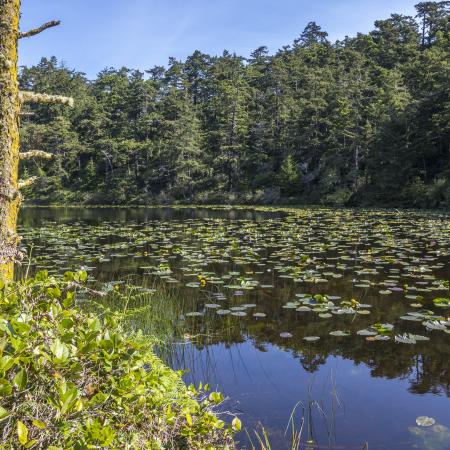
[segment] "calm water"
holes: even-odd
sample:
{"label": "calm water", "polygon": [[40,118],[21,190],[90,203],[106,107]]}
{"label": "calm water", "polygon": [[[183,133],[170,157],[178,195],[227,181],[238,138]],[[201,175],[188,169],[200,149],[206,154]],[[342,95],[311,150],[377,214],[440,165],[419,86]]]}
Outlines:
{"label": "calm water", "polygon": [[[27,208],[22,211],[20,226],[24,244],[31,253],[30,271],[45,269],[55,273],[83,268],[89,271],[91,284],[109,293],[102,306],[135,310],[130,316],[132,326],[160,335],[168,343],[162,353],[172,367],[187,369],[186,382],[207,382],[227,395],[226,410],[239,414],[252,440],[256,444],[254,430],[263,426],[269,433],[273,449],[291,448],[285,430],[292,416],[296,429],[302,429],[302,448],[362,449],[367,441],[369,450],[450,449],[450,309],[435,298],[449,298],[450,258],[450,216],[409,213],[314,209],[289,212],[191,208],[179,209],[40,209]],[[415,423],[418,416],[433,417],[435,425],[421,428]],[[134,297],[124,295],[123,279],[133,286]],[[248,436],[241,433],[242,448],[252,448]],[[305,447],[308,438],[315,444]]]}

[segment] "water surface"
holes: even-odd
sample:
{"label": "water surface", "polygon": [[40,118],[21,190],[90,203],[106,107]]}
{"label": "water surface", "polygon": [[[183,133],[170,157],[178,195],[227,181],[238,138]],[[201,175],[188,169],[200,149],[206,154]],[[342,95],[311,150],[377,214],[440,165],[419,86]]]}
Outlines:
{"label": "water surface", "polygon": [[[315,443],[309,448],[362,449],[366,441],[371,449],[450,449],[450,309],[435,298],[449,298],[450,219],[449,215],[350,210],[306,209],[293,211],[190,208],[83,208],[25,208],[21,214],[20,228],[24,244],[32,254],[28,271],[45,270],[55,273],[82,268],[89,271],[91,284],[111,295],[99,301],[106,307],[131,310],[130,325],[150,333],[157,333],[166,341],[162,354],[173,368],[190,369],[184,378],[191,383],[207,382],[227,395],[226,409],[239,414],[255,444],[254,430],[263,426],[270,435],[273,449],[291,448],[285,430],[291,416],[296,429],[302,429],[302,449],[308,438]],[[436,425],[426,428],[416,425],[417,416],[434,417]],[[124,280],[133,287],[134,296],[124,296]],[[241,433],[242,448],[251,448],[249,437]]]}

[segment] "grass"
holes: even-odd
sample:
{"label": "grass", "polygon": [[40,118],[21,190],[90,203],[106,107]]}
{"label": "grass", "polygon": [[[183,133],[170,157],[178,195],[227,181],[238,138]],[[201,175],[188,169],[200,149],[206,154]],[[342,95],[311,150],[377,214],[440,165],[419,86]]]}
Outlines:
{"label": "grass", "polygon": [[115,449],[219,449],[234,448],[233,435],[242,426],[237,418],[229,426],[214,413],[214,408],[224,399],[218,392],[207,393],[208,387],[196,389],[183,384],[181,374],[170,369],[154,354],[149,340],[135,333],[125,332],[112,314],[105,314],[101,320],[97,314],[85,312],[74,306],[75,293],[86,279],[86,273],[66,273],[63,279],[56,279],[41,271],[33,278],[8,285],[0,284],[0,448],[9,449],[37,448],[62,449],[106,448]]}

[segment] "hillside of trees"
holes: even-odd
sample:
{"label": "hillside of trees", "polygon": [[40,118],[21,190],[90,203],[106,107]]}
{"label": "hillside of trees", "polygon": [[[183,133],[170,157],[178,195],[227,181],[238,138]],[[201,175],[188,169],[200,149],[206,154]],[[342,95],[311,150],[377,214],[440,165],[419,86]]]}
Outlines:
{"label": "hillside of trees", "polygon": [[37,203],[95,203],[99,204],[154,203],[275,203],[443,208],[450,206],[450,1],[418,3],[416,17],[393,14],[389,19],[376,21],[373,31],[332,43],[320,27],[312,21],[294,42],[271,55],[266,47],[257,48],[248,59],[226,51],[220,56],[212,56],[196,51],[183,62],[171,58],[167,67],[155,67],[143,72],[126,68],[102,70],[94,81],[56,61],[56,57],[44,58],[37,66],[20,68],[20,89],[73,96],[76,102],[73,110],[60,105],[28,105],[21,121],[22,152],[39,148],[54,154],[52,160],[24,162],[22,178],[39,174],[39,180],[27,193],[26,200]]}

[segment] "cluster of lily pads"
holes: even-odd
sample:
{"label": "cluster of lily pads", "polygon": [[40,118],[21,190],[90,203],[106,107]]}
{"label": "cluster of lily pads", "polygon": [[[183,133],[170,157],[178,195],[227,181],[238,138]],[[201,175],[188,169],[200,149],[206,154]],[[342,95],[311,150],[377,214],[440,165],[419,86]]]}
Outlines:
{"label": "cluster of lily pads", "polygon": [[[45,269],[52,273],[81,268],[89,272],[91,283],[102,281],[102,291],[109,292],[122,278],[132,279],[136,288],[149,293],[157,281],[180,289],[180,295],[197,296],[196,308],[184,312],[184,317],[199,318],[213,313],[216,317],[231,316],[248,320],[272,320],[272,302],[282,309],[293,310],[306,321],[335,321],[340,317],[349,317],[356,328],[353,333],[364,336],[369,340],[391,340],[410,344],[430,338],[410,330],[414,321],[422,325],[424,334],[434,331],[450,332],[449,307],[450,220],[448,216],[390,212],[317,209],[281,210],[278,218],[272,215],[265,220],[234,219],[142,220],[135,219],[125,222],[99,219],[97,225],[79,221],[64,223],[47,222],[38,227],[21,227],[24,245],[32,252],[31,270]],[[345,337],[352,332],[337,325],[329,334],[336,337]],[[305,336],[306,341],[318,340],[319,336]],[[370,326],[365,317],[375,316]],[[290,300],[293,290],[296,299]],[[399,311],[394,319],[392,311]],[[325,290],[331,294],[321,294]]]}

